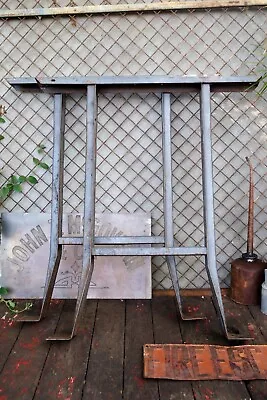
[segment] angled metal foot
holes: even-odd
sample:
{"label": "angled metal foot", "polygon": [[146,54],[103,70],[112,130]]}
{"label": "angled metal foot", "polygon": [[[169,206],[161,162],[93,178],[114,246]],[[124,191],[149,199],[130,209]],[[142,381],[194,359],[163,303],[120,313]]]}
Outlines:
{"label": "angled metal foot", "polygon": [[192,316],[191,313],[184,311],[182,305],[182,299],[181,299],[179,286],[178,275],[176,266],[175,257],[173,256],[167,256],[166,259],[173,286],[175,293],[179,311],[182,320],[198,320],[205,319],[207,318],[201,315],[196,315]]}

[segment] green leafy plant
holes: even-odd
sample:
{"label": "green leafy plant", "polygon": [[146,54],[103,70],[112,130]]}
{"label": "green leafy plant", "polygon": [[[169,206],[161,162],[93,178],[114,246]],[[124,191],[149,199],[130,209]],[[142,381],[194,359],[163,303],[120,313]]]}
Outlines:
{"label": "green leafy plant", "polygon": [[4,200],[14,192],[22,192],[22,184],[26,182],[31,184],[33,185],[37,183],[37,179],[33,176],[27,176],[27,177],[22,175],[20,176],[11,175],[9,179],[5,185],[0,189],[0,198],[2,201]]}
{"label": "green leafy plant", "polygon": [[[22,192],[22,184],[27,183],[33,185],[39,182],[36,177],[32,175],[27,176],[21,175],[17,176],[15,175],[11,175],[4,185],[0,189],[0,202],[2,202],[14,192]],[[43,161],[39,158],[33,157],[33,162],[35,166],[42,168],[46,170],[50,170],[48,164]],[[37,149],[38,154],[42,155],[46,153],[45,152],[46,147],[43,143],[38,144]],[[0,105],[0,124],[5,122],[3,115],[7,112],[4,106]],[[4,136],[0,135],[0,140],[4,140]]]}
{"label": "green leafy plant", "polygon": [[25,311],[29,310],[32,306],[32,303],[30,302],[26,302],[24,306],[24,307],[19,309],[16,302],[14,300],[10,299],[5,299],[3,296],[7,295],[9,291],[8,290],[8,289],[4,287],[0,287],[0,303],[4,303],[10,312],[14,314],[18,314]]}
{"label": "green leafy plant", "polygon": [[[42,168],[46,170],[49,170],[49,168],[48,164],[47,164],[40,159],[35,157],[33,157],[33,163],[37,166]],[[40,143],[39,145],[38,143],[37,150],[38,154],[42,155],[46,154],[45,153],[46,146],[44,144]]]}

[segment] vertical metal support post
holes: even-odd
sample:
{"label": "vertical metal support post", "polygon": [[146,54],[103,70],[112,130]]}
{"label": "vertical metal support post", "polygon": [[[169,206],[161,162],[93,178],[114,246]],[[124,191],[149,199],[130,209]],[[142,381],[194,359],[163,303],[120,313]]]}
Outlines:
{"label": "vertical metal support post", "polygon": [[64,170],[63,166],[64,154],[64,137],[65,115],[65,99],[63,94],[55,94],[54,99],[54,122],[53,145],[53,155],[52,178],[52,193],[51,216],[50,245],[50,252],[44,294],[41,311],[39,315],[30,316],[24,315],[19,321],[27,321],[31,322],[38,321],[47,314],[54,287],[62,253],[62,246],[59,242],[59,239],[62,235],[63,189],[63,178]]}
{"label": "vertical metal support post", "polygon": [[[173,204],[172,181],[172,160],[171,137],[171,110],[170,93],[162,93],[162,124],[163,136],[162,140],[163,150],[163,187],[164,209],[164,224],[165,246],[170,248],[174,246],[173,216]],[[194,317],[183,314],[182,303],[180,294],[177,268],[174,256],[167,256],[166,259],[176,297],[180,314],[182,319],[189,320],[199,319],[198,315]]]}
{"label": "vertical metal support post", "polygon": [[216,247],[215,236],[214,213],[213,186],[212,159],[211,125],[210,89],[210,84],[201,84],[200,101],[201,134],[202,166],[203,192],[204,215],[205,245],[207,249],[207,253],[205,257],[206,268],[217,312],[219,316],[224,333],[228,339],[242,339],[241,335],[234,332],[228,333],[224,309],[216,265]]}
{"label": "vertical metal support post", "polygon": [[70,332],[62,334],[56,334],[48,338],[47,340],[71,340],[76,333],[82,313],[84,304],[86,300],[89,287],[94,267],[94,256],[92,256],[92,251],[94,244],[95,216],[95,188],[96,166],[96,148],[97,126],[97,93],[95,85],[87,85],[87,129],[86,152],[85,179],[84,210],[84,221],[83,244],[83,255],[82,272],[75,311],[73,326]]}

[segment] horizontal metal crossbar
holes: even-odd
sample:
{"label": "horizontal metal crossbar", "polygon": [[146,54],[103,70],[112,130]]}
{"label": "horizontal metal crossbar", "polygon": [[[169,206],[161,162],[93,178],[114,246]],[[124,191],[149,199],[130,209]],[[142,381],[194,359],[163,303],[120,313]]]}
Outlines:
{"label": "horizontal metal crossbar", "polygon": [[195,76],[88,76],[86,77],[66,77],[44,78],[30,78],[28,77],[14,78],[8,80],[11,86],[21,91],[26,91],[54,93],[70,93],[78,91],[86,91],[87,85],[96,85],[98,91],[103,91],[107,92],[111,91],[144,92],[199,92],[201,84],[209,84],[212,92],[245,91],[255,88],[260,77],[254,76],[249,76],[239,77],[233,76],[229,77],[215,76],[209,77],[205,76],[201,77]]}
{"label": "horizontal metal crossbar", "polygon": [[[140,244],[164,244],[164,237],[138,236],[121,236],[115,237],[109,236],[107,237],[94,237],[94,244],[99,245],[119,245]],[[59,240],[59,244],[66,245],[83,245],[83,237],[60,237]]]}
{"label": "horizontal metal crossbar", "polygon": [[98,248],[92,248],[92,255],[99,256],[159,256],[157,255],[166,256],[178,256],[201,255],[206,255],[207,251],[205,247],[120,247],[116,248],[112,247],[102,247]]}

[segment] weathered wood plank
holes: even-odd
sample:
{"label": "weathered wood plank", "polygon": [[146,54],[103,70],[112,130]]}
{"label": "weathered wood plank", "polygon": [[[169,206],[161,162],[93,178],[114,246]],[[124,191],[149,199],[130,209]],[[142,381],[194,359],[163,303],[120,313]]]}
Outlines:
{"label": "weathered wood plank", "polygon": [[98,304],[94,333],[90,355],[85,385],[83,393],[83,399],[98,400],[118,400],[122,398],[123,382],[123,366],[124,344],[125,314],[125,301],[115,300],[101,300]]}
{"label": "weathered wood plank", "polygon": [[0,304],[0,362],[0,373],[3,368],[6,361],[15,343],[20,332],[22,327],[22,323],[16,322],[16,319],[13,314],[9,312],[4,304]]}
{"label": "weathered wood plank", "polygon": [[[249,307],[237,304],[232,301],[228,298],[224,296],[224,305],[227,319],[228,323],[235,323],[239,327],[241,332],[247,335],[247,331],[254,340],[250,344],[266,344],[266,339],[263,334],[265,332],[264,327],[267,328],[267,316],[265,319],[263,313],[262,315],[258,306],[253,306]],[[249,392],[252,400],[266,400],[267,396],[267,381],[262,380],[246,381],[246,385]],[[260,326],[262,327],[262,332],[259,327]],[[246,342],[249,344],[251,342]]]}
{"label": "weathered wood plank", "polygon": [[42,17],[61,15],[76,15],[91,14],[114,13],[139,12],[156,11],[181,10],[210,8],[238,7],[261,6],[266,6],[266,0],[216,0],[218,1],[210,0],[192,1],[170,1],[159,3],[160,2],[151,3],[115,4],[106,4],[69,7],[40,8],[26,9],[18,9],[12,10],[8,9],[0,10],[0,18],[31,17],[37,16]]}
{"label": "weathered wood plank", "polygon": [[52,301],[50,307],[48,317],[37,323],[24,323],[23,327],[10,355],[3,369],[0,379],[0,393],[3,400],[30,400],[32,399],[42,371],[44,363],[51,345],[46,341],[46,337],[56,328],[63,305],[63,301]]}
{"label": "weathered wood plank", "polygon": [[[173,297],[167,296],[165,297],[156,297],[152,299],[152,304],[153,326],[155,343],[161,344],[162,343],[169,343],[178,344],[182,343],[182,340],[175,302],[176,301]],[[159,390],[161,399],[172,400],[194,400],[192,386],[190,382],[186,382],[159,380]]]}
{"label": "weathered wood plank", "polygon": [[[189,310],[201,312],[207,317],[206,320],[192,321],[181,321],[180,323],[183,341],[187,343],[229,345],[229,343],[224,337],[220,327],[219,321],[214,308],[211,298],[192,298],[184,298],[185,305],[188,304]],[[245,385],[243,382],[225,381],[200,381],[192,383],[195,400],[248,400],[250,397]]]}
{"label": "weathered wood plank", "polygon": [[156,380],[143,379],[143,358],[142,353],[144,344],[149,343],[154,343],[153,332],[152,319],[151,304],[149,300],[136,300],[138,301],[127,300],[126,305],[126,320],[125,343],[125,354],[124,377],[124,387],[123,398],[129,400],[159,400],[158,384]]}
{"label": "weathered wood plank", "polygon": [[263,314],[260,310],[260,307],[258,306],[249,306],[248,308],[253,318],[254,322],[254,323],[260,330],[264,338],[265,342],[267,341],[267,315]]}
{"label": "weathered wood plank", "polygon": [[[98,301],[90,300],[86,304],[78,331],[76,336],[73,340],[64,342],[57,342],[52,344],[46,361],[34,399],[37,400],[44,400],[65,399],[70,398],[73,400],[80,400],[82,395],[82,390],[86,374],[87,366],[91,345],[92,336],[94,327],[96,309]],[[75,302],[71,300],[67,300],[64,305],[58,325],[57,331],[61,332],[69,329],[69,326],[73,323],[73,319],[75,307]]]}

